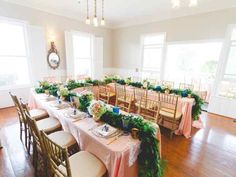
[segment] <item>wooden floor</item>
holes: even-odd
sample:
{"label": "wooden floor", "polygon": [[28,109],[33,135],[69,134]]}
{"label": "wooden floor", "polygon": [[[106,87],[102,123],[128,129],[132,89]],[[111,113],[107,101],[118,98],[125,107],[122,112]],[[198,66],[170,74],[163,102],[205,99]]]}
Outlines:
{"label": "wooden floor", "polygon": [[[162,148],[163,158],[167,160],[167,166],[165,174],[165,177],[236,177],[236,123],[231,119],[205,113],[203,113],[202,118],[206,127],[200,130],[194,129],[192,133],[192,138],[187,139],[182,136],[174,136],[172,140],[169,139],[168,132],[164,130],[162,133]],[[0,150],[0,177],[33,177],[33,168],[30,162],[30,157],[26,154],[23,146],[19,139],[19,128],[18,121],[15,110],[11,108],[0,110],[0,118],[1,138],[4,148]]]}

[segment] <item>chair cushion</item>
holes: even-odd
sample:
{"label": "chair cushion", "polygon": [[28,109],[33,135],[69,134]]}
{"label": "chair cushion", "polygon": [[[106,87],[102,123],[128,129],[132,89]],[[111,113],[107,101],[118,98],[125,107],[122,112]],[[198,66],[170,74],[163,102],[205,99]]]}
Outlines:
{"label": "chair cushion", "polygon": [[61,126],[60,121],[59,123],[58,119],[52,117],[48,117],[50,118],[47,118],[40,120],[36,122],[39,130],[42,131],[42,130],[46,132],[45,133],[53,132],[55,130],[59,129]]}
{"label": "chair cushion", "polygon": [[36,121],[50,116],[48,114],[45,110],[41,109],[31,109],[33,110],[29,110],[29,112],[32,118],[36,120]]}
{"label": "chair cushion", "polygon": [[59,145],[64,148],[67,147],[69,147],[77,143],[76,142],[76,141],[72,134],[68,132],[62,131],[59,131],[52,133],[48,135],[51,140]]}
{"label": "chair cushion", "polygon": [[[69,157],[69,162],[70,164],[72,177],[102,177],[106,172],[106,168],[104,164],[96,157],[92,154],[88,152],[84,151],[81,151]],[[60,171],[61,169],[66,175],[66,170],[61,164],[59,167]]]}
{"label": "chair cushion", "polygon": [[181,112],[176,112],[175,118],[174,115],[174,110],[172,109],[165,108],[161,108],[159,114],[166,117],[170,118],[174,118],[178,120],[179,119],[181,118],[182,114]]}

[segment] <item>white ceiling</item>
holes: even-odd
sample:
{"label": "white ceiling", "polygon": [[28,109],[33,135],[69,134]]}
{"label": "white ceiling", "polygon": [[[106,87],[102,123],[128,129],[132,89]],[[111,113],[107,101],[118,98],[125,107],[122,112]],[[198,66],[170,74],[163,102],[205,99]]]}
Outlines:
{"label": "white ceiling", "polygon": [[[212,11],[229,8],[236,7],[236,0],[198,0],[200,4],[196,7],[189,8],[187,4],[188,0],[181,0],[182,4],[182,7],[178,9],[172,9],[171,0],[105,0],[105,18],[108,26],[113,28],[117,27],[126,26],[144,23],[155,21],[159,21],[178,17],[190,15]],[[79,4],[77,0],[5,0],[5,1],[37,9],[51,13],[68,17],[79,20],[84,20],[86,16],[86,6],[87,0],[79,0],[80,2]],[[90,14],[93,15],[93,8],[94,0],[89,0],[90,6]],[[101,10],[101,0],[97,0],[98,2],[98,12],[100,18]]]}

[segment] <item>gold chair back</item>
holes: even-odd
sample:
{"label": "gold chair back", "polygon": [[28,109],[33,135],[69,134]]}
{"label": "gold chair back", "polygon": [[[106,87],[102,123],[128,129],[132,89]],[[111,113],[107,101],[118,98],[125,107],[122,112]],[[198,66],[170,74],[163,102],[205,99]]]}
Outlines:
{"label": "gold chair back", "polygon": [[160,99],[160,110],[162,109],[167,112],[169,112],[173,114],[174,114],[174,118],[176,116],[177,108],[178,100],[179,96],[175,95],[168,94],[162,93],[161,92],[159,97]]}
{"label": "gold chair back", "polygon": [[[50,168],[50,170],[53,176],[58,177],[72,177],[68,155],[68,151],[67,148],[64,148],[60,146],[54,142],[47,136],[45,132],[42,131],[41,134],[42,139],[45,149],[47,153],[47,157]],[[65,171],[61,169],[65,168],[66,170],[66,174]],[[60,164],[60,168],[59,166]]]}
{"label": "gold chair back", "polygon": [[133,87],[129,87],[124,85],[116,84],[116,106],[118,106],[125,111],[130,112],[131,107],[132,103],[134,100],[134,89]]}
{"label": "gold chair back", "polygon": [[140,100],[139,105],[139,109],[138,113],[146,119],[154,122],[157,123],[158,116],[159,110],[159,102],[160,101],[151,99],[145,98],[144,97]]}
{"label": "gold chair back", "polygon": [[98,95],[98,99],[108,104],[109,104],[109,102],[111,98],[111,97],[115,96],[115,94],[111,92],[109,87],[108,86],[103,84],[104,85],[99,85],[98,88],[99,92]]}
{"label": "gold chair back", "polygon": [[13,95],[10,91],[9,94],[11,97],[16,108],[19,119],[20,122],[24,123],[25,121],[23,114],[23,110],[19,101],[19,100],[16,95]]}
{"label": "gold chair back", "polygon": [[134,91],[134,100],[137,102],[141,100],[142,98],[146,98],[148,93],[148,90],[146,89],[140,88],[136,88],[135,86]]}
{"label": "gold chair back", "polygon": [[36,123],[36,120],[31,117],[27,108],[27,105],[23,103],[21,103],[21,104],[23,108],[25,119],[26,117],[27,124],[29,128],[31,136],[33,136],[34,143],[36,143],[37,147],[41,149],[39,150],[42,150],[42,148],[40,140],[40,133]]}

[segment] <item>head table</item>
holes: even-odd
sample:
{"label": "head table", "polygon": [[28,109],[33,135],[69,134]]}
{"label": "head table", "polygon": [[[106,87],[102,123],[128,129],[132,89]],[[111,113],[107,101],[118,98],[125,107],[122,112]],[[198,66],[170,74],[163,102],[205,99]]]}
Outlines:
{"label": "head table", "polygon": [[[65,114],[66,109],[58,109],[52,106],[53,101],[46,101],[46,94],[36,94],[34,90],[31,90],[29,98],[28,106],[31,108],[41,108],[46,110],[49,115],[59,119],[61,123],[64,130],[69,132],[73,134],[77,141],[79,145],[81,150],[87,151],[93,154],[99,158],[105,165],[107,169],[109,177],[134,177],[138,176],[138,165],[137,160],[139,152],[140,146],[140,141],[133,139],[130,135],[126,136],[121,136],[116,140],[110,144],[108,142],[111,140],[94,135],[91,130],[95,127],[99,125],[99,123],[94,121],[92,118],[87,118],[76,120],[66,117]],[[159,145],[161,145],[160,138],[160,134],[159,129],[157,134],[159,141]]]}
{"label": "head table", "polygon": [[[183,135],[187,138],[191,138],[191,134],[192,126],[196,128],[203,128],[203,125],[201,120],[199,116],[199,120],[193,121],[192,118],[192,108],[195,103],[195,102],[194,98],[183,97],[179,97],[177,107],[177,111],[182,113],[182,116],[181,121],[178,128],[175,132],[176,135]],[[93,88],[93,92],[96,98],[98,97],[99,90],[98,86],[94,86]],[[115,93],[115,84],[113,83],[108,84],[108,86],[110,89],[110,91]],[[74,92],[80,92],[84,89],[82,88],[77,88],[72,91]],[[129,86],[128,85],[126,89],[129,90],[133,89],[135,87]],[[149,93],[150,92],[154,92],[149,90],[148,91],[148,95]],[[150,93],[150,95],[153,95],[153,93]],[[158,93],[156,92],[155,92],[156,94]]]}

